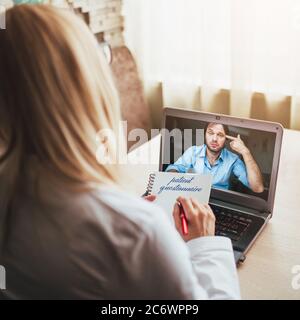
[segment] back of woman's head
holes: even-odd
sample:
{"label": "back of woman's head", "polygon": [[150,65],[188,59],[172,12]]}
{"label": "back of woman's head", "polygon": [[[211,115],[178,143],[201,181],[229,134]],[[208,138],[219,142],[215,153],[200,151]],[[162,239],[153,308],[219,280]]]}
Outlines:
{"label": "back of woman's head", "polygon": [[[10,170],[12,175],[8,183],[14,185],[20,176],[28,155],[34,155],[44,166],[45,170],[70,185],[75,184],[117,182],[119,174],[116,166],[112,167],[101,165],[96,158],[96,134],[100,129],[111,128],[116,132],[120,117],[119,102],[108,64],[97,46],[96,40],[82,20],[71,13],[64,10],[42,5],[19,5],[6,12],[6,30],[0,30],[0,134],[2,148],[1,161],[2,170]],[[108,144],[108,153],[114,153],[113,148]]]}

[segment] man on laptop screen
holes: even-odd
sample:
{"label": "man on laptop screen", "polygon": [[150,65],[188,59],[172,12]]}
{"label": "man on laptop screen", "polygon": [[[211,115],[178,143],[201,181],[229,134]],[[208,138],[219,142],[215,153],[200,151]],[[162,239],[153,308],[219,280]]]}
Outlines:
{"label": "man on laptop screen", "polygon": [[[185,172],[204,173],[210,173],[213,177],[213,187],[220,189],[229,189],[231,176],[233,176],[246,187],[256,193],[260,193],[264,191],[263,178],[260,170],[250,151],[244,143],[239,134],[236,137],[228,135],[229,131],[227,125],[209,122],[204,129],[205,144],[198,146],[194,145],[187,149],[179,159],[167,167],[165,171],[185,173]],[[230,147],[234,152],[230,151],[225,145],[227,138],[230,142]]]}
{"label": "man on laptop screen", "polygon": [[283,133],[283,127],[277,123],[251,119],[240,118],[198,111],[194,111],[174,108],[164,108],[162,131],[160,159],[160,170],[172,172],[210,174],[213,180],[213,187],[210,194],[209,205],[214,213],[216,219],[215,230],[215,235],[231,238],[236,263],[244,261],[245,255],[266,225],[273,214],[274,201]]}

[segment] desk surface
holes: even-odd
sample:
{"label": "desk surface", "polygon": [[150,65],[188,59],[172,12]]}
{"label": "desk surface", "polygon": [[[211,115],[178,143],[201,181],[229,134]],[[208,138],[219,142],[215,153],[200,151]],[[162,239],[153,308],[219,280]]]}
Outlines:
{"label": "desk surface", "polygon": [[[273,217],[267,225],[248,253],[245,262],[238,269],[242,298],[245,299],[300,299],[300,289],[296,290],[292,288],[292,279],[296,276],[292,272],[293,266],[300,265],[300,190],[299,186],[300,182],[300,150],[299,146],[300,136],[300,132],[289,130],[285,130],[283,140],[282,150],[276,194],[274,213]],[[140,194],[144,193],[149,173],[158,170],[160,141],[158,136],[131,152],[129,156],[130,162],[127,169],[132,173],[134,189]]]}

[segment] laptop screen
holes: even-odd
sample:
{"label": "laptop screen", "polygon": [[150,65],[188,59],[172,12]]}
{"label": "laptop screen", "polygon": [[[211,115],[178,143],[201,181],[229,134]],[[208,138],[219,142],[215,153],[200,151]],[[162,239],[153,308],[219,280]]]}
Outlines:
{"label": "laptop screen", "polygon": [[213,182],[212,187],[215,189],[228,190],[261,198],[268,201],[269,192],[276,139],[276,133],[272,132],[236,126],[227,124],[184,118],[168,115],[165,120],[165,128],[161,164],[161,171],[211,174],[213,177]]}

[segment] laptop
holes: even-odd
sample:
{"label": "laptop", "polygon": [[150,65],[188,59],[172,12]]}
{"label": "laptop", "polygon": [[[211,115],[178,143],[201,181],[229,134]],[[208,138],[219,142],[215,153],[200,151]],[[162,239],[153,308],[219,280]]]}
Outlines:
{"label": "laptop", "polygon": [[[273,215],[273,211],[283,132],[282,124],[258,120],[239,118],[225,115],[167,107],[163,112],[159,171],[167,171],[201,173],[212,174],[213,180],[209,203],[216,217],[216,235],[227,237],[231,239],[236,263],[244,262],[246,254]],[[210,156],[218,156],[214,160]]]}

